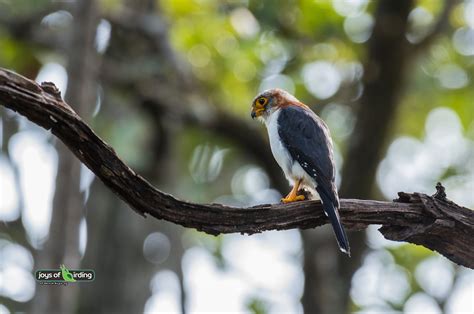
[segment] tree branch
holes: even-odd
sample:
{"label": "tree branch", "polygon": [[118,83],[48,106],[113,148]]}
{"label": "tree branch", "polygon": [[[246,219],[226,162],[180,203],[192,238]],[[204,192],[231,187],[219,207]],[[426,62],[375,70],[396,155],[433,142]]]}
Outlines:
{"label": "tree branch", "polygon": [[[215,235],[222,233],[232,233],[236,232],[252,234],[268,230],[283,230],[295,228],[308,229],[328,223],[319,201],[310,201],[288,204],[264,205],[248,208],[237,208],[216,204],[196,204],[179,200],[158,190],[131,169],[119,158],[111,147],[98,137],[82,119],[61,98],[60,93],[52,83],[44,83],[40,85],[13,72],[0,68],[0,104],[17,112],[51,132],[65,143],[73,153],[115,193],[135,210],[143,216],[147,214],[160,219]],[[343,223],[347,228],[360,230],[371,224],[382,225],[380,231],[387,239],[416,243],[439,252],[458,264],[474,268],[474,249],[470,242],[474,233],[474,211],[459,206],[445,199],[442,195],[430,196],[418,193],[411,194],[401,193],[398,202],[346,199],[341,200],[341,215]]]}

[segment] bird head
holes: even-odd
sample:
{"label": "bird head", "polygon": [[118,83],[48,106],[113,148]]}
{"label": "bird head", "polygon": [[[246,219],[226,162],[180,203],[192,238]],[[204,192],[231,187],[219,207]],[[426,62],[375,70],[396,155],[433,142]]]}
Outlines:
{"label": "bird head", "polygon": [[252,105],[251,117],[265,120],[270,114],[274,112],[280,108],[291,105],[304,106],[302,103],[297,100],[294,96],[287,92],[283,90],[279,89],[270,89],[264,91],[254,98]]}

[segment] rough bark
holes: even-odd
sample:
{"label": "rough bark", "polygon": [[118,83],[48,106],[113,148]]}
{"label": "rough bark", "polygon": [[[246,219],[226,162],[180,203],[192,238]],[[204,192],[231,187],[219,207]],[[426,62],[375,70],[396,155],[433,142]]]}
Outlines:
{"label": "rough bark", "polygon": [[[84,215],[84,197],[80,190],[80,179],[81,165],[68,148],[62,143],[58,141],[58,171],[52,209],[52,217],[48,239],[43,250],[38,251],[36,261],[36,269],[56,267],[63,263],[72,268],[79,268],[81,256],[79,250],[79,229],[81,220]],[[95,0],[83,0],[77,2],[73,9],[74,21],[68,49],[68,61],[67,68],[69,85],[66,96],[67,101],[74,104],[75,110],[82,116],[88,116],[96,99],[97,90],[96,85],[97,54],[94,47],[95,32],[98,21],[97,9]],[[58,289],[54,286],[41,286],[38,290],[32,303],[32,313],[69,313],[75,311],[79,286],[72,286],[67,289]]]}
{"label": "rough bark", "polygon": [[[196,204],[179,200],[156,189],[126,165],[115,153],[112,148],[99,138],[61,98],[60,93],[52,83],[38,84],[10,71],[0,69],[0,101],[2,105],[19,113],[40,126],[50,131],[66,144],[72,152],[114,192],[136,211],[143,216],[150,215],[158,219],[163,219],[189,228],[193,228],[210,234],[231,233],[237,232],[251,234],[269,230],[282,230],[294,228],[312,228],[328,223],[319,201],[309,201],[289,204],[263,205],[247,208],[237,208],[216,204]],[[423,245],[444,255],[456,263],[474,268],[474,251],[469,241],[474,234],[474,211],[459,206],[441,197],[432,197],[418,193],[401,195],[400,202],[385,202],[366,200],[341,199],[341,218],[346,228],[359,230],[371,224],[382,224],[381,232],[389,239],[410,242]]]}

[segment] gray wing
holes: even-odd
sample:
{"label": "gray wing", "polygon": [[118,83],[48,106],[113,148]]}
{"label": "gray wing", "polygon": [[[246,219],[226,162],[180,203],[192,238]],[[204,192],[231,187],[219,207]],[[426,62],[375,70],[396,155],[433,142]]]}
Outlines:
{"label": "gray wing", "polygon": [[334,181],[335,177],[335,169],[332,148],[327,127],[321,119],[315,114],[307,111],[300,107],[293,106],[282,108],[278,120],[278,133],[283,144],[287,149],[292,158],[298,162],[301,166],[316,182],[316,190],[321,198],[323,208],[329,219],[333,227],[339,247],[344,252],[350,256],[350,249],[349,242],[338,213],[339,203],[337,192]]}
{"label": "gray wing", "polygon": [[327,127],[323,121],[315,114],[307,111],[300,107],[294,106],[282,108],[278,120],[278,129],[279,135],[283,144],[287,149],[293,159],[299,162],[303,169],[316,181],[318,192],[321,196],[321,192],[327,196],[337,208],[339,205],[336,188],[334,183],[335,175],[335,167],[332,148]]}

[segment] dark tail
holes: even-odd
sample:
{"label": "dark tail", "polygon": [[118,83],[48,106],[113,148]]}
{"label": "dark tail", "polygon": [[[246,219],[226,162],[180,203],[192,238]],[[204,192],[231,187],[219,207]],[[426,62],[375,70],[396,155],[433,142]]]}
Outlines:
{"label": "dark tail", "polygon": [[340,221],[340,218],[338,213],[338,209],[335,205],[331,199],[324,191],[320,191],[320,189],[317,189],[322,201],[323,208],[331,223],[339,246],[340,250],[350,256],[350,248],[348,239],[344,229]]}

